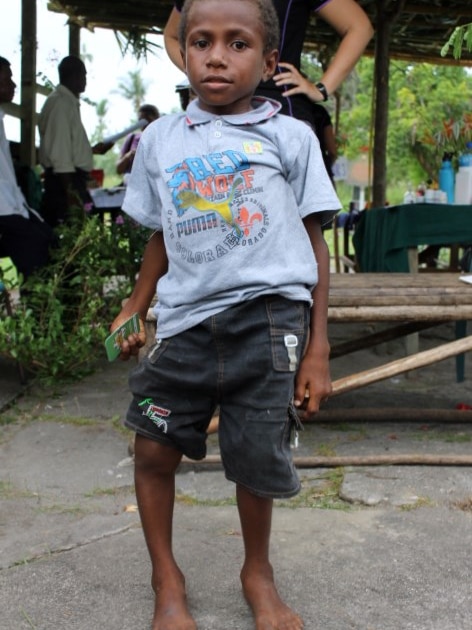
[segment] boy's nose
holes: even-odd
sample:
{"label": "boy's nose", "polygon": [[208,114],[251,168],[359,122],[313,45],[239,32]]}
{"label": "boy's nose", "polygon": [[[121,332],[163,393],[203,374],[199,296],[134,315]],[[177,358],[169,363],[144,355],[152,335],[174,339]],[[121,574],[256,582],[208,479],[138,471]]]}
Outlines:
{"label": "boy's nose", "polygon": [[221,45],[214,45],[211,49],[207,62],[208,65],[217,66],[225,65],[226,63],[225,51],[225,47]]}

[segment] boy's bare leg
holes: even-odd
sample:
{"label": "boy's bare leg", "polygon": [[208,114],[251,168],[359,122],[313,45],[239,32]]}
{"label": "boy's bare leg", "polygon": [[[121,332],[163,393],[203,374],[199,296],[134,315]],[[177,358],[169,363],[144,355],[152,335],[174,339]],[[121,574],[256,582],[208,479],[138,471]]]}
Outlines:
{"label": "boy's bare leg", "polygon": [[273,500],[259,497],[249,492],[241,486],[237,486],[237,499],[245,550],[245,559],[241,574],[242,585],[244,594],[254,614],[256,630],[300,630],[304,627],[301,618],[281,600],[275,586],[272,566],[269,561],[269,550]]}
{"label": "boy's bare leg", "polygon": [[135,443],[135,483],[137,500],[143,529],[152,564],[152,586],[156,595],[152,630],[196,630],[196,625],[188,610],[185,588],[185,579],[173,556],[172,545],[172,530],[175,493],[175,471],[183,455],[174,449],[137,435]]}

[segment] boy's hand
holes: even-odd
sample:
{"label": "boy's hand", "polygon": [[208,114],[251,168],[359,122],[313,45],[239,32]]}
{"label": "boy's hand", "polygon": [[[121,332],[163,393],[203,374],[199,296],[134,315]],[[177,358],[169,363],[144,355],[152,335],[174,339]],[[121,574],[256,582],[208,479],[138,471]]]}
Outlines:
{"label": "boy's hand", "polygon": [[[132,356],[137,356],[139,349],[145,345],[146,339],[145,327],[143,319],[139,316],[139,333],[134,333],[128,336],[128,338],[121,343],[121,352],[118,358],[124,361],[128,360]],[[124,323],[130,316],[127,312],[121,311],[110,326],[110,332],[112,332]]]}
{"label": "boy's hand", "polygon": [[306,354],[303,358],[300,364],[295,383],[294,402],[295,407],[304,412],[300,415],[306,419],[318,412],[321,404],[327,400],[332,390],[329,368],[329,360],[324,357],[317,356],[316,354]]}

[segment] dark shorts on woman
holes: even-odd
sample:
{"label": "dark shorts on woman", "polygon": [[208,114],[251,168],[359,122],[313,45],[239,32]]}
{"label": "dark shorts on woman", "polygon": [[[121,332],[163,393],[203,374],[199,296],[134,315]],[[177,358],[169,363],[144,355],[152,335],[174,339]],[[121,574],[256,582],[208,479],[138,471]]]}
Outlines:
{"label": "dark shorts on woman", "polygon": [[272,295],[242,303],[210,317],[196,326],[173,337],[159,340],[131,373],[130,386],[133,398],[124,424],[142,436],[179,450],[189,458],[200,460],[206,456],[206,431],[215,409],[219,406],[219,442],[222,462],[228,479],[263,497],[284,498],[298,494],[300,483],[292,459],[290,441],[294,420],[291,406],[294,392],[294,379],[305,344],[309,321],[309,305],[305,302],[298,302]]}

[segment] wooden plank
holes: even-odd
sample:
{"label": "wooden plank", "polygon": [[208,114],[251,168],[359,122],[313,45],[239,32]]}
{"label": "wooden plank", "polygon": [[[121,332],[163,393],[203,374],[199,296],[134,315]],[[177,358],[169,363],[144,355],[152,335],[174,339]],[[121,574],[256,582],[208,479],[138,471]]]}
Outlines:
{"label": "wooden plank", "polygon": [[361,293],[356,294],[347,292],[339,295],[333,294],[329,296],[329,305],[333,307],[368,306],[407,306],[411,305],[420,306],[436,305],[441,306],[468,305],[472,306],[472,291],[470,295],[463,295],[456,293],[441,293],[432,291],[429,293],[417,293],[413,290],[405,290],[400,294],[369,293],[371,294]]}
{"label": "wooden plank", "polygon": [[[294,457],[293,461],[296,468],[340,467],[347,466],[401,465],[459,466],[472,466],[472,455],[436,454],[425,454],[414,453],[410,454],[390,454],[374,455],[352,456],[306,456]],[[202,460],[193,460],[183,457],[181,465],[202,468],[206,466],[213,468],[222,464],[220,455],[209,455]]]}
{"label": "wooden plank", "polygon": [[340,289],[344,290],[354,289],[359,290],[370,289],[381,290],[386,292],[394,290],[397,288],[403,289],[407,287],[411,287],[421,289],[453,288],[459,291],[472,292],[472,286],[460,281],[458,273],[453,273],[445,272],[443,273],[418,274],[408,273],[366,273],[338,274],[332,273],[330,276],[330,289],[335,292]]}
{"label": "wooden plank", "polygon": [[351,408],[344,408],[322,409],[317,413],[308,418],[301,418],[303,423],[330,424],[335,424],[347,422],[361,422],[418,423],[427,425],[439,423],[458,424],[468,424],[472,422],[472,410],[415,408],[395,407],[372,407],[364,408],[355,407]]}
{"label": "wooden plank", "polygon": [[472,305],[444,306],[416,306],[372,306],[332,307],[328,307],[328,320],[331,322],[344,322],[403,321],[455,321],[472,319]]}
{"label": "wooden plank", "polygon": [[332,384],[332,392],[331,396],[338,395],[394,376],[405,372],[425,366],[468,351],[472,350],[472,335],[442,345],[438,347],[396,360],[383,365],[335,380]]}
{"label": "wooden plank", "polygon": [[344,306],[393,305],[397,304],[404,305],[413,303],[417,305],[437,305],[472,304],[472,287],[459,281],[459,274],[452,273],[421,275],[423,274],[367,274],[359,273],[346,276],[342,274],[332,274],[330,278],[330,292],[329,301],[331,306]]}

